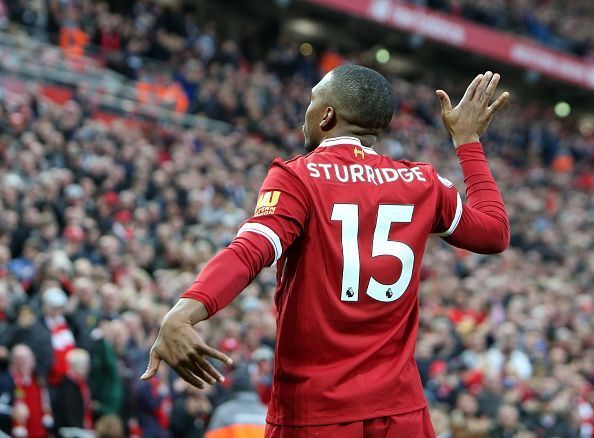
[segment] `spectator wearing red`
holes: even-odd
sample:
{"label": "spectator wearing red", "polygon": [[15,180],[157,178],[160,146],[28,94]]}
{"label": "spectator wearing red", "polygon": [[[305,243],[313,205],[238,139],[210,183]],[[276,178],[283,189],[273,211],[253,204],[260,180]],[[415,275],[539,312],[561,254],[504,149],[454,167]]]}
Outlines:
{"label": "spectator wearing red", "polygon": [[59,384],[68,369],[66,358],[68,352],[75,348],[75,339],[71,330],[65,317],[65,309],[68,299],[64,291],[57,287],[52,287],[43,292],[42,299],[44,320],[45,324],[51,333],[51,341],[54,354],[54,363],[49,375],[48,381],[51,385],[55,385]]}
{"label": "spectator wearing red", "polygon": [[93,426],[93,412],[91,396],[87,381],[90,364],[89,353],[85,350],[76,348],[69,351],[66,356],[68,368],[66,373],[62,380],[55,390],[52,403],[56,430],[65,427],[92,430]]}
{"label": "spectator wearing red", "polygon": [[101,52],[104,56],[121,49],[121,40],[120,33],[117,28],[120,23],[120,21],[117,16],[109,14],[103,14],[99,19],[99,27],[94,41],[101,47]]}
{"label": "spectator wearing red", "polygon": [[43,380],[38,377],[35,372],[35,361],[33,353],[27,345],[19,344],[13,348],[11,357],[10,374],[14,383],[13,414],[13,428],[12,437],[44,438],[49,436],[48,431],[53,425],[53,419],[48,391]]}
{"label": "spectator wearing red", "polygon": [[255,387],[262,403],[268,405],[271,399],[272,393],[272,386],[274,350],[267,346],[263,346],[253,352],[251,358],[256,366]]}

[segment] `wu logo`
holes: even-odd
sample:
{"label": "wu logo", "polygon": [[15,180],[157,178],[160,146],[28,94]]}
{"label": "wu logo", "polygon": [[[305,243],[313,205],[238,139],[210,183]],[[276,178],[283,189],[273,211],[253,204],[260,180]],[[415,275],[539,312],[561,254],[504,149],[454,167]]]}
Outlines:
{"label": "wu logo", "polygon": [[356,147],[355,147],[353,151],[355,156],[356,157],[361,156],[361,158],[365,158],[365,154],[363,150]]}
{"label": "wu logo", "polygon": [[259,196],[256,207],[254,215],[256,216],[269,214],[273,214],[279,201],[281,195],[281,191],[268,191],[270,192],[265,192]]}

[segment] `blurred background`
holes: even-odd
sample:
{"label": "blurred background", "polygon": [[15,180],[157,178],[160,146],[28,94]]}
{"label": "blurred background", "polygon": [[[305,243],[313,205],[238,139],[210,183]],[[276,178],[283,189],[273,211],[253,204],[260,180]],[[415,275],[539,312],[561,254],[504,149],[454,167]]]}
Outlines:
{"label": "blurred background", "polygon": [[393,157],[429,162],[464,190],[454,150],[441,124],[435,88],[444,88],[456,101],[474,76],[489,69],[502,74],[500,89],[511,91],[511,104],[497,116],[482,140],[511,218],[511,246],[503,255],[484,257],[449,247],[437,239],[430,239],[424,261],[420,294],[422,320],[416,357],[438,437],[593,437],[594,390],[594,105],[594,3],[590,0],[274,0],[137,0],[128,2],[79,0],[0,0],[0,433],[17,437],[216,437],[218,433],[240,433],[238,415],[258,437],[269,400],[275,339],[274,272],[267,269],[226,309],[196,328],[209,343],[236,359],[235,369],[223,369],[227,383],[201,391],[189,387],[164,367],[152,382],[139,382],[162,317],[209,259],[232,240],[240,223],[252,213],[260,185],[274,156],[289,158],[303,152],[301,126],[311,87],[329,70],[343,63],[360,63],[381,71],[392,82],[397,98],[397,115],[376,149]]}

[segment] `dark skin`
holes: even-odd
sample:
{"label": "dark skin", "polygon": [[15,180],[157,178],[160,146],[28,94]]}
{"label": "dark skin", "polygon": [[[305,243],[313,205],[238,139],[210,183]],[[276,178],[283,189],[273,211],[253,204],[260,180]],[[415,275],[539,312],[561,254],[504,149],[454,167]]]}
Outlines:
{"label": "dark skin", "polygon": [[311,100],[305,114],[305,121],[303,127],[303,131],[305,139],[305,149],[309,152],[313,151],[324,139],[345,136],[356,137],[361,141],[362,145],[371,147],[376,141],[381,131],[376,129],[368,129],[348,122],[345,118],[341,116],[341,109],[333,103],[332,95],[333,83],[332,72],[330,72],[312,89],[311,96]]}
{"label": "dark skin", "polygon": [[[151,350],[149,363],[146,372],[141,376],[141,380],[148,380],[155,376],[162,360],[168,364],[187,382],[199,388],[203,388],[208,384],[223,382],[225,378],[205,359],[214,358],[229,365],[233,362],[228,356],[209,346],[203,341],[194,328],[196,324],[207,319],[209,315],[202,302],[182,297],[162,320],[159,334]],[[489,72],[475,76],[457,107],[452,107],[450,99],[446,92],[442,90],[435,91],[441,102],[441,114],[444,125],[451,137],[455,148],[463,144],[478,141],[490,122],[493,116],[508,101],[509,93],[505,92],[489,106],[499,81],[499,75]],[[312,89],[311,102],[307,109],[303,128],[306,151],[312,151],[325,139],[343,136],[358,138],[364,146],[372,147],[380,134],[379,130],[368,129],[350,123],[341,116],[341,109],[333,105],[332,93],[332,71]]]}
{"label": "dark skin", "polygon": [[[471,83],[459,104],[453,109],[449,97],[445,91],[441,90],[436,91],[442,105],[442,119],[446,129],[452,138],[455,148],[463,144],[478,141],[480,136],[486,129],[496,111],[503,107],[509,97],[509,92],[504,92],[493,104],[487,105],[493,96],[501,76],[488,71],[484,74],[477,75]],[[312,151],[325,139],[343,136],[348,136],[358,138],[364,146],[372,147],[375,143],[381,131],[366,128],[350,123],[341,116],[341,108],[333,104],[332,89],[338,85],[334,85],[331,71],[312,89],[310,104],[306,111],[303,129],[305,140],[305,148],[308,152]]]}

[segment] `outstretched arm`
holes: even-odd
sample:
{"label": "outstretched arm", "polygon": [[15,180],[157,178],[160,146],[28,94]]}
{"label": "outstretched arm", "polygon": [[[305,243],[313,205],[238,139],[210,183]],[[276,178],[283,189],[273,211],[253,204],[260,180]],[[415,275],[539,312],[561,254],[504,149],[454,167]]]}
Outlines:
{"label": "outstretched arm", "polygon": [[197,277],[193,285],[183,294],[178,302],[168,313],[162,321],[159,335],[151,351],[148,367],[141,379],[146,380],[152,378],[156,373],[161,360],[165,361],[186,381],[200,388],[204,388],[204,382],[213,384],[217,381],[223,381],[223,376],[206,360],[205,355],[231,365],[231,359],[222,353],[210,347],[202,340],[193,327],[227,305],[243,290],[249,285],[260,271],[273,260],[274,252],[270,244],[263,236],[253,233],[245,233],[239,235],[232,243],[209,261]]}
{"label": "outstretched arm", "polygon": [[140,379],[147,380],[155,375],[162,359],[168,364],[185,380],[196,387],[203,388],[205,383],[213,384],[217,381],[223,381],[223,377],[205,358],[210,357],[231,365],[231,359],[222,353],[208,346],[192,327],[226,306],[251,283],[263,267],[272,265],[280,258],[286,248],[300,235],[303,224],[307,217],[307,203],[302,186],[280,160],[274,163],[261,189],[255,215],[242,226],[233,242],[208,262],[191,287],[183,294],[178,302],[167,314],[162,321],[158,337],[151,350],[148,368]]}
{"label": "outstretched arm", "polygon": [[488,254],[501,252],[508,247],[510,235],[509,222],[499,190],[489,169],[479,138],[487,127],[496,111],[506,103],[510,93],[505,92],[489,106],[490,101],[493,96],[500,78],[498,74],[487,72],[476,77],[468,87],[464,96],[456,107],[452,108],[449,97],[445,91],[437,90],[441,103],[441,114],[444,125],[451,136],[459,159],[467,189],[467,204],[462,207],[461,215],[454,231],[444,238],[448,243],[475,252]]}

